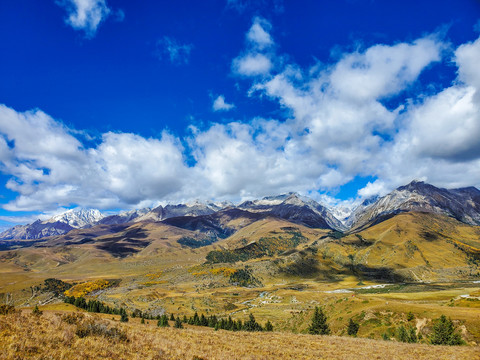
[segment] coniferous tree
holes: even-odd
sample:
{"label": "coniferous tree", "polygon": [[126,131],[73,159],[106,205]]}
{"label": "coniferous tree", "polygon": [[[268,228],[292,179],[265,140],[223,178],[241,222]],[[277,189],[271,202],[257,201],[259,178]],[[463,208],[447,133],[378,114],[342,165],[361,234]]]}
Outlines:
{"label": "coniferous tree", "polygon": [[270,321],[269,319],[265,325],[265,331],[269,332],[273,331],[273,326]]}
{"label": "coniferous tree", "polygon": [[234,323],[231,317],[229,315],[229,317],[226,324],[226,330],[233,330]]}
{"label": "coniferous tree", "polygon": [[350,318],[347,330],[347,334],[351,336],[356,336],[358,332],[359,328],[359,324],[356,322],[351,318]]}
{"label": "coniferous tree", "polygon": [[196,326],[200,325],[200,320],[199,316],[197,312],[196,311],[193,317],[193,325],[198,325]]}
{"label": "coniferous tree", "polygon": [[263,330],[260,324],[257,323],[252,313],[250,313],[249,318],[249,320],[244,323],[243,328],[244,330],[249,331],[261,331]]}
{"label": "coniferous tree", "polygon": [[396,331],[396,339],[401,342],[407,342],[408,336],[407,332],[404,326],[402,324]]}
{"label": "coniferous tree", "polygon": [[208,326],[208,321],[203,313],[202,312],[200,319],[200,325],[203,326]]}
{"label": "coniferous tree", "polygon": [[175,320],[174,328],[175,326],[175,328],[182,329],[183,327],[183,325],[181,320],[178,316]]}
{"label": "coniferous tree", "polygon": [[416,328],[412,326],[410,326],[406,328],[402,325],[397,329],[396,336],[397,340],[401,342],[412,343],[416,343],[418,340],[416,333]]}
{"label": "coniferous tree", "polygon": [[320,335],[329,335],[331,332],[329,327],[327,323],[327,318],[320,307],[315,307],[315,309],[314,314],[312,318],[312,322],[308,329],[309,334]]}
{"label": "coniferous tree", "polygon": [[38,307],[38,305],[35,305],[34,309],[32,310],[32,314],[37,316],[41,316],[43,314],[43,310],[42,312]]}
{"label": "coniferous tree", "polygon": [[157,324],[158,327],[169,327],[168,316],[165,314],[163,314],[158,321]]}
{"label": "coniferous tree", "polygon": [[441,317],[435,320],[435,323],[433,327],[433,332],[430,338],[430,343],[434,345],[461,345],[465,343],[457,331],[451,319],[446,317],[445,315],[441,315]]}
{"label": "coniferous tree", "polygon": [[215,315],[211,315],[208,320],[208,326],[213,328],[214,327],[216,326],[217,322],[217,317]]}
{"label": "coniferous tree", "polygon": [[416,327],[412,326],[410,326],[408,330],[408,342],[411,343],[416,343],[418,342],[418,338],[416,332]]}
{"label": "coniferous tree", "polygon": [[143,316],[141,319],[141,324],[145,324],[145,320]]}
{"label": "coniferous tree", "polygon": [[173,312],[170,317],[170,318],[171,321],[175,321],[175,316],[174,318]]}

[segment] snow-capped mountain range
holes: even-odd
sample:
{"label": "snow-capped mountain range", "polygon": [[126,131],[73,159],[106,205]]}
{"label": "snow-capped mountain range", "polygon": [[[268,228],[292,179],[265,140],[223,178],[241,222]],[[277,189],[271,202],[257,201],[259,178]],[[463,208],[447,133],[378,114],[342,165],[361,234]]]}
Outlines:
{"label": "snow-capped mountain range", "polygon": [[55,223],[59,222],[64,223],[74,228],[84,228],[89,227],[99,222],[105,217],[99,210],[95,209],[71,209],[61,214],[56,215],[43,223]]}
{"label": "snow-capped mountain range", "polygon": [[281,218],[302,223],[308,226],[322,228],[345,229],[345,227],[331,212],[328,208],[307,197],[301,196],[295,193],[282,194],[284,195],[266,197],[260,200],[246,201],[237,206],[240,209],[255,212],[268,212]]}
{"label": "snow-capped mountain range", "polygon": [[265,197],[257,200],[246,201],[238,205],[226,202],[222,203],[203,203],[198,201],[186,204],[159,206],[153,209],[147,208],[122,212],[108,216],[95,209],[72,209],[44,221],[38,220],[31,224],[25,225],[19,225],[0,233],[0,240],[19,239],[37,239],[45,237],[64,234],[74,229],[87,228],[98,225],[111,225],[135,222],[159,222],[167,219],[187,216],[192,217],[207,216],[228,208],[237,209],[254,213],[260,213],[281,218],[296,223],[310,227],[332,229],[343,231],[355,231],[369,226],[397,213],[409,211],[420,211],[446,215],[471,225],[480,225],[480,191],[473,187],[448,190],[418,181],[413,181],[409,184],[400,187],[383,197],[375,197],[367,199],[350,212],[348,208],[338,208],[330,209],[309,198],[293,193]]}
{"label": "snow-capped mountain range", "polygon": [[0,240],[21,239],[37,239],[49,236],[62,235],[74,229],[91,227],[96,224],[104,218],[104,215],[95,209],[72,209],[55,216],[45,221],[38,220],[31,224],[25,225],[18,225],[3,232],[0,235]]}

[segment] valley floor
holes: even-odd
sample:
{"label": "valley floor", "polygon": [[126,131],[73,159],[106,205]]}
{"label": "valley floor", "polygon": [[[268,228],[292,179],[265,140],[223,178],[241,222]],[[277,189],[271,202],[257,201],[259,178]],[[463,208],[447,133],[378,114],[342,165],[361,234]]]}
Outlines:
{"label": "valley floor", "polygon": [[0,316],[0,359],[187,359],[354,359],[480,359],[480,348],[470,346],[450,347],[419,344],[411,344],[346,337],[304,335],[280,332],[264,333],[233,332],[196,327],[188,327],[183,329],[165,328],[157,328],[156,321],[147,321],[146,325],[135,321],[120,323],[117,318],[87,314],[68,316],[74,313],[45,312],[40,316],[33,315],[30,310]]}

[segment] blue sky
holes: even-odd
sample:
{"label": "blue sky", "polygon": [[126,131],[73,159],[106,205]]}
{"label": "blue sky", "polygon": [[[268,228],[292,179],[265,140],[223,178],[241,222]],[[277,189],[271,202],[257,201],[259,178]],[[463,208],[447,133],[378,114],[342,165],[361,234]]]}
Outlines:
{"label": "blue sky", "polygon": [[24,0],[0,2],[0,171],[0,226],[48,216],[67,208],[78,206],[110,210],[150,206],[160,201],[177,202],[194,200],[238,200],[295,190],[331,205],[350,205],[356,200],[385,192],[416,178],[444,187],[480,186],[480,113],[478,65],[480,61],[480,2],[471,0],[451,1],[230,1],[153,1],[75,0],[47,1]]}

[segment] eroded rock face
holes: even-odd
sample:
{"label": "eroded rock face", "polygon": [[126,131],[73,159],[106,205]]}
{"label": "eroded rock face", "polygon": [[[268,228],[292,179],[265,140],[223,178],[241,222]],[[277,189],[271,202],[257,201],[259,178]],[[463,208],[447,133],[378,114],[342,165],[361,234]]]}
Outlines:
{"label": "eroded rock face", "polygon": [[360,207],[352,214],[350,221],[350,226],[354,229],[358,229],[376,221],[382,217],[387,217],[392,214],[410,211],[417,211],[435,213],[446,215],[468,224],[473,225],[480,225],[480,191],[473,187],[448,190],[418,181],[414,181],[409,184],[398,188],[387,195]]}

